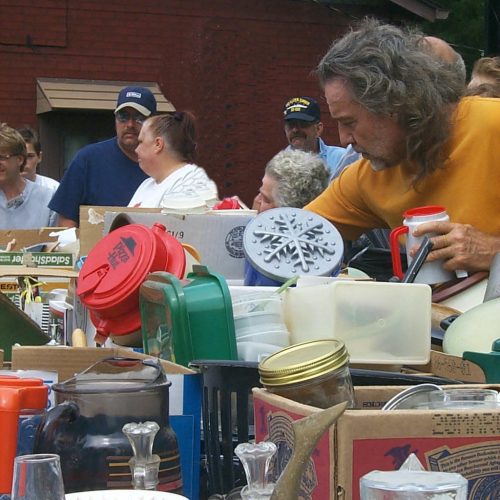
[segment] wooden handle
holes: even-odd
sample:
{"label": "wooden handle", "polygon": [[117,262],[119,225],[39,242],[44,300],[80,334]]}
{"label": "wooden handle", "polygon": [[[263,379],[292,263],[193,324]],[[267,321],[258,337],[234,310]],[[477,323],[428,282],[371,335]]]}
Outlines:
{"label": "wooden handle", "polygon": [[72,336],[72,346],[75,347],[87,347],[87,339],[85,334],[83,330],[82,330],[78,328],[73,331]]}

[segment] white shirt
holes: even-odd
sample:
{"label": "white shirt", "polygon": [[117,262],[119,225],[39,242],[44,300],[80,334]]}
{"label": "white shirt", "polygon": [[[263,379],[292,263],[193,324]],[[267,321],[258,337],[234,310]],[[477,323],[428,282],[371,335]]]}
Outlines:
{"label": "white shirt", "polygon": [[59,186],[59,182],[49,177],[38,174],[36,174],[35,180],[35,184],[41,185],[48,188],[53,192],[55,192]]}
{"label": "white shirt", "polygon": [[187,164],[168,175],[162,182],[158,183],[151,177],[142,182],[134,194],[128,205],[130,207],[159,208],[165,205],[165,199],[170,195],[181,196],[184,194],[191,197],[197,194],[204,200],[217,198],[217,188],[215,184],[207,175],[204,169],[193,164]]}

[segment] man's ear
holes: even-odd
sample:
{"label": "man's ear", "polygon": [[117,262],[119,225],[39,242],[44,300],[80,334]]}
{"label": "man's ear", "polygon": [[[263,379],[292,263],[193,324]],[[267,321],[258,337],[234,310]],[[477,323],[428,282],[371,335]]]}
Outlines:
{"label": "man's ear", "polygon": [[324,127],[322,122],[321,121],[316,124],[316,128],[318,137],[320,137],[323,131]]}

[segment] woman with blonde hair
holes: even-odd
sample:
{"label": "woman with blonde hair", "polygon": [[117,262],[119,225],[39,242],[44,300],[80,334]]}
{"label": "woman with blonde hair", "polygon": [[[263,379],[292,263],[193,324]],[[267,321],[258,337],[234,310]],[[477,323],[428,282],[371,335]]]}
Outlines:
{"label": "woman with blonde hair", "polygon": [[209,178],[204,169],[194,164],[196,146],[194,117],[191,113],[178,111],[174,113],[152,116],[145,121],[139,135],[139,143],[136,149],[139,164],[142,170],[150,176],[138,188],[127,206],[152,208],[169,206],[168,199],[174,197],[197,197],[204,200],[217,199],[217,188],[214,182]]}

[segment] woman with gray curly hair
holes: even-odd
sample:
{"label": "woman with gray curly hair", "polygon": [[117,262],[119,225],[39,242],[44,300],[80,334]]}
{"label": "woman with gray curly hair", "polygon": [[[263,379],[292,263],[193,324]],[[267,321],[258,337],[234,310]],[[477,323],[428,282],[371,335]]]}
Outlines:
{"label": "woman with gray curly hair", "polygon": [[329,172],[323,160],[316,154],[299,150],[286,149],[276,154],[267,164],[261,187],[255,201],[255,205],[259,213],[272,208],[281,207],[290,207],[301,208],[319,195],[328,186]]}

